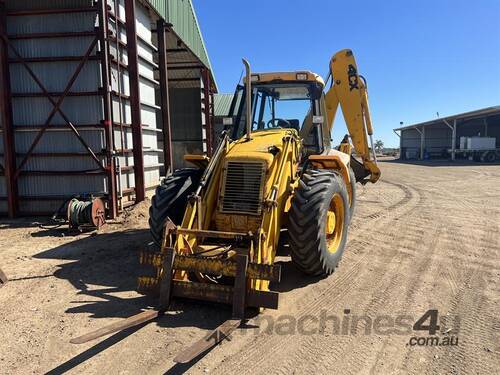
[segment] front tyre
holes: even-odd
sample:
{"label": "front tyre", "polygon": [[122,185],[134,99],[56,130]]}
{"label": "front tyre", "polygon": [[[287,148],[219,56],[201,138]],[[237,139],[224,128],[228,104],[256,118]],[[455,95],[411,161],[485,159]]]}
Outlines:
{"label": "front tyre", "polygon": [[162,242],[165,223],[168,217],[177,225],[181,224],[186,206],[187,206],[188,196],[196,190],[202,175],[202,171],[194,168],[183,168],[175,171],[163,180],[161,184],[157,187],[155,194],[152,199],[152,203],[149,212],[149,222],[150,232],[155,243],[160,247]]}
{"label": "front tyre", "polygon": [[304,272],[311,275],[328,275],[332,273],[340,261],[345,248],[350,217],[350,203],[345,183],[342,177],[335,172],[322,170],[308,170],[303,176],[293,198],[289,216],[289,225],[288,229],[290,240],[290,251],[293,262]]}

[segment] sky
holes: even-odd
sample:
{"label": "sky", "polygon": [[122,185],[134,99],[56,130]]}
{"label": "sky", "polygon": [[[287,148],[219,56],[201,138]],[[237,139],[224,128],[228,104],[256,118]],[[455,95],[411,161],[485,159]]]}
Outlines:
{"label": "sky", "polygon": [[[220,93],[233,92],[243,70],[242,57],[249,59],[253,71],[277,71],[310,70],[326,77],[330,57],[337,51],[344,48],[352,49],[356,58],[359,72],[367,79],[370,105],[376,139],[381,139],[387,147],[399,147],[399,139],[392,131],[401,124],[408,125],[436,118],[439,111],[440,117],[500,104],[500,0],[344,1],[322,0],[309,1],[287,0],[259,0],[245,1],[223,0],[192,0],[195,8]],[[337,115],[333,133],[334,143],[338,143],[346,132],[342,116]]]}

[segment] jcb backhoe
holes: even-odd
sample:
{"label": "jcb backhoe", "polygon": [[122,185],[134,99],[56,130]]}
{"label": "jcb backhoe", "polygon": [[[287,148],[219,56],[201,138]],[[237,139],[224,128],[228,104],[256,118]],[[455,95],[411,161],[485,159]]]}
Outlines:
{"label": "jcb backhoe", "polygon": [[[160,295],[158,310],[144,312],[117,326],[73,340],[81,342],[154,318],[167,310],[171,299],[177,297],[232,304],[233,318],[175,359],[179,362],[187,362],[225,337],[240,324],[249,308],[278,308],[278,293],[269,290],[270,282],[278,282],[281,276],[280,269],[274,262],[281,235],[286,231],[292,260],[299,269],[310,275],[329,275],[336,268],[345,249],[348,230],[356,199],[356,182],[376,182],[380,176],[375,154],[370,152],[369,141],[372,131],[365,80],[360,76],[351,50],[342,50],[334,55],[330,62],[329,87],[325,93],[325,83],[321,77],[308,71],[251,74],[249,63],[244,60],[246,71],[245,84],[237,89],[230,119],[231,125],[223,133],[211,158],[198,155],[186,155],[185,159],[197,167],[177,170],[163,181],[152,201],[149,220],[151,233],[161,251],[141,253],[141,262],[156,267],[156,276],[139,278],[139,291]],[[330,136],[336,112],[340,104],[352,142],[345,136],[338,149],[332,148]]]}

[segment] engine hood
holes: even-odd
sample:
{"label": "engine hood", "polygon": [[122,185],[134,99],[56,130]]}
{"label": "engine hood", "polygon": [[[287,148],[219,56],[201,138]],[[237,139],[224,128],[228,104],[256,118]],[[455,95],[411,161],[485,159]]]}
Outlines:
{"label": "engine hood", "polygon": [[229,161],[245,159],[251,161],[262,161],[266,163],[268,169],[271,165],[275,156],[271,151],[277,149],[281,152],[283,145],[283,137],[297,131],[290,129],[278,129],[274,130],[268,130],[252,132],[250,141],[243,138],[233,143],[225,158]]}

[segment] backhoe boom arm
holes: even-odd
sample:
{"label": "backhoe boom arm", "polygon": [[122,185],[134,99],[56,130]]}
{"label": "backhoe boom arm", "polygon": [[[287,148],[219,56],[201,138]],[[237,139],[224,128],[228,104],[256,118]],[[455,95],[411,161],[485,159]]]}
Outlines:
{"label": "backhoe boom arm", "polygon": [[[330,73],[332,80],[331,88],[325,93],[325,102],[327,115],[328,135],[332,130],[338,106],[340,105],[356,153],[361,157],[363,166],[370,176],[370,181],[374,183],[380,178],[380,170],[378,167],[374,149],[372,136],[373,131],[368,102],[367,87],[364,78],[358,74],[357,66],[352,51],[347,48],[336,53],[332,58],[330,62]],[[372,153],[370,153],[369,140],[371,144]]]}

